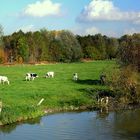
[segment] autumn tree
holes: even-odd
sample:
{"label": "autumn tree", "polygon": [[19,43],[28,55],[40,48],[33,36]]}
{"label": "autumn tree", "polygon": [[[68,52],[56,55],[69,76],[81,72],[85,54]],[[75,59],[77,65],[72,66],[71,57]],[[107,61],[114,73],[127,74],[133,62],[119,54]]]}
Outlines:
{"label": "autumn tree", "polygon": [[121,64],[125,66],[130,65],[132,65],[134,67],[140,72],[140,59],[139,61],[140,55],[140,34],[135,34],[131,35],[125,35],[120,38],[119,54],[118,57],[120,61]]}

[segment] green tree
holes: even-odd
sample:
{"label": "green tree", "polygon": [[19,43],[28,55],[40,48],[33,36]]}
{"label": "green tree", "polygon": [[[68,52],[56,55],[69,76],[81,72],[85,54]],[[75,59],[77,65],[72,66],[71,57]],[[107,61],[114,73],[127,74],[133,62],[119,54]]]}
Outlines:
{"label": "green tree", "polygon": [[106,43],[106,50],[107,58],[109,59],[116,58],[117,57],[117,53],[119,45],[119,43],[117,39],[115,38],[107,38]]}
{"label": "green tree", "polygon": [[[51,45],[50,48],[52,50],[48,52],[54,52],[55,54],[51,54],[54,61],[56,59],[56,54],[60,54],[59,55],[59,60],[56,61],[67,62],[71,62],[78,61],[82,56],[81,46],[80,45],[75,36],[75,35],[68,31],[64,30],[58,32],[54,32],[53,30],[52,35],[52,40],[50,44]],[[56,50],[56,44],[59,45],[59,49],[58,46]],[[55,58],[53,58],[54,56]],[[53,46],[55,47],[52,47]]]}
{"label": "green tree", "polygon": [[[29,47],[27,43],[26,39],[23,35],[23,37],[21,36],[18,41],[17,43],[18,57],[18,61],[27,62],[28,62],[29,52]],[[21,59],[22,59],[22,60],[21,61]]]}
{"label": "green tree", "polygon": [[126,35],[121,37],[120,40],[119,53],[118,57],[121,64],[125,66],[130,65],[131,65],[137,68],[137,69],[140,73],[140,62],[139,60],[140,56],[139,51],[140,53],[140,34],[133,34],[132,36],[130,35]]}

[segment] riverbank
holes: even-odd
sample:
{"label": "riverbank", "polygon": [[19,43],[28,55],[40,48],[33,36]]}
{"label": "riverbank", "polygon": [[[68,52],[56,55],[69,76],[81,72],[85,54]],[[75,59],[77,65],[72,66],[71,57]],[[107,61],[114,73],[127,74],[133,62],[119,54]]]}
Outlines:
{"label": "riverbank", "polygon": [[[25,121],[34,119],[40,117],[44,117],[42,116],[48,115],[60,113],[72,112],[91,111],[98,111],[102,114],[104,115],[109,113],[110,112],[118,112],[128,110],[133,110],[140,109],[140,104],[134,105],[120,104],[116,101],[114,99],[114,102],[111,102],[106,106],[103,105],[103,106],[99,104],[97,104],[93,106],[84,106],[76,107],[72,106],[60,108],[51,109],[47,109],[40,111],[40,113],[35,115],[35,114],[27,117],[27,116],[17,118],[16,120],[8,123],[1,123],[0,121],[0,126],[3,127],[1,126],[9,125],[13,123],[20,123],[25,122]],[[116,104],[117,103],[119,104]]]}

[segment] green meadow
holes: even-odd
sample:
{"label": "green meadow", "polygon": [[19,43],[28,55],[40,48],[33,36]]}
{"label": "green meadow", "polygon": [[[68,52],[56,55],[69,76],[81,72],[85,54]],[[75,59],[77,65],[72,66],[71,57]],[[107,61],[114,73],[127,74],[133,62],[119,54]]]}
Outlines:
{"label": "green meadow", "polygon": [[[66,63],[60,64],[61,63],[56,64],[38,65],[22,65],[0,66],[0,75],[8,76],[11,85],[4,84],[0,84],[0,98],[3,103],[3,107],[2,111],[0,115],[0,124],[7,124],[40,116],[44,114],[44,110],[49,109],[56,110],[72,106],[74,107],[87,106],[93,106],[96,104],[96,100],[92,98],[86,93],[85,89],[91,89],[89,88],[98,89],[106,89],[107,87],[94,82],[99,80],[99,77],[102,72],[108,69],[112,69],[116,65],[114,61],[91,61],[93,62],[69,63],[71,64]],[[36,73],[40,76],[33,81],[25,81],[25,76],[27,72],[32,72]],[[49,71],[55,71],[55,78],[44,78],[45,74]],[[72,80],[73,73],[78,73],[79,81],[76,82]],[[40,106],[37,106],[37,103],[43,98],[45,99]]]}

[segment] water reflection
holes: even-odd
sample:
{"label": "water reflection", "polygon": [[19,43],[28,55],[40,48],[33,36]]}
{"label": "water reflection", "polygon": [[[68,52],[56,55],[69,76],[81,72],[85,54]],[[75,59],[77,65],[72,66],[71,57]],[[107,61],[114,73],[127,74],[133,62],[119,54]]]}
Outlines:
{"label": "water reflection", "polygon": [[136,140],[140,139],[140,110],[131,110],[115,112],[109,112],[107,108],[102,108],[101,110],[97,111],[76,112],[62,113],[54,114],[46,116],[25,122],[21,124],[14,124],[6,126],[0,128],[0,139],[5,140],[10,140],[8,139],[16,140],[20,139],[21,140],[39,140],[37,139],[46,140],[56,140],[54,139],[60,140],[64,140],[62,139],[69,140],[95,140],[93,139],[102,140],[106,139],[109,140]]}
{"label": "water reflection", "polygon": [[131,110],[127,111],[124,111],[118,112],[114,114],[114,121],[115,131],[121,131],[121,133],[122,133],[124,137],[128,137],[128,136],[132,138],[139,139],[140,139],[140,110]]}
{"label": "water reflection", "polygon": [[13,131],[16,127],[16,125],[14,124],[10,124],[12,125],[8,125],[0,127],[0,133],[9,133]]}
{"label": "water reflection", "polygon": [[40,122],[41,118],[37,118],[35,119],[31,119],[27,121],[19,122],[8,125],[2,126],[0,126],[0,135],[2,133],[6,133],[4,134],[8,133],[7,134],[10,133],[16,129],[16,127],[20,126],[18,125],[30,124],[28,125],[40,124]]}
{"label": "water reflection", "polygon": [[97,117],[98,119],[103,118],[105,118],[109,116],[109,111],[107,106],[104,106],[106,107],[102,107],[98,112],[97,110]]}

